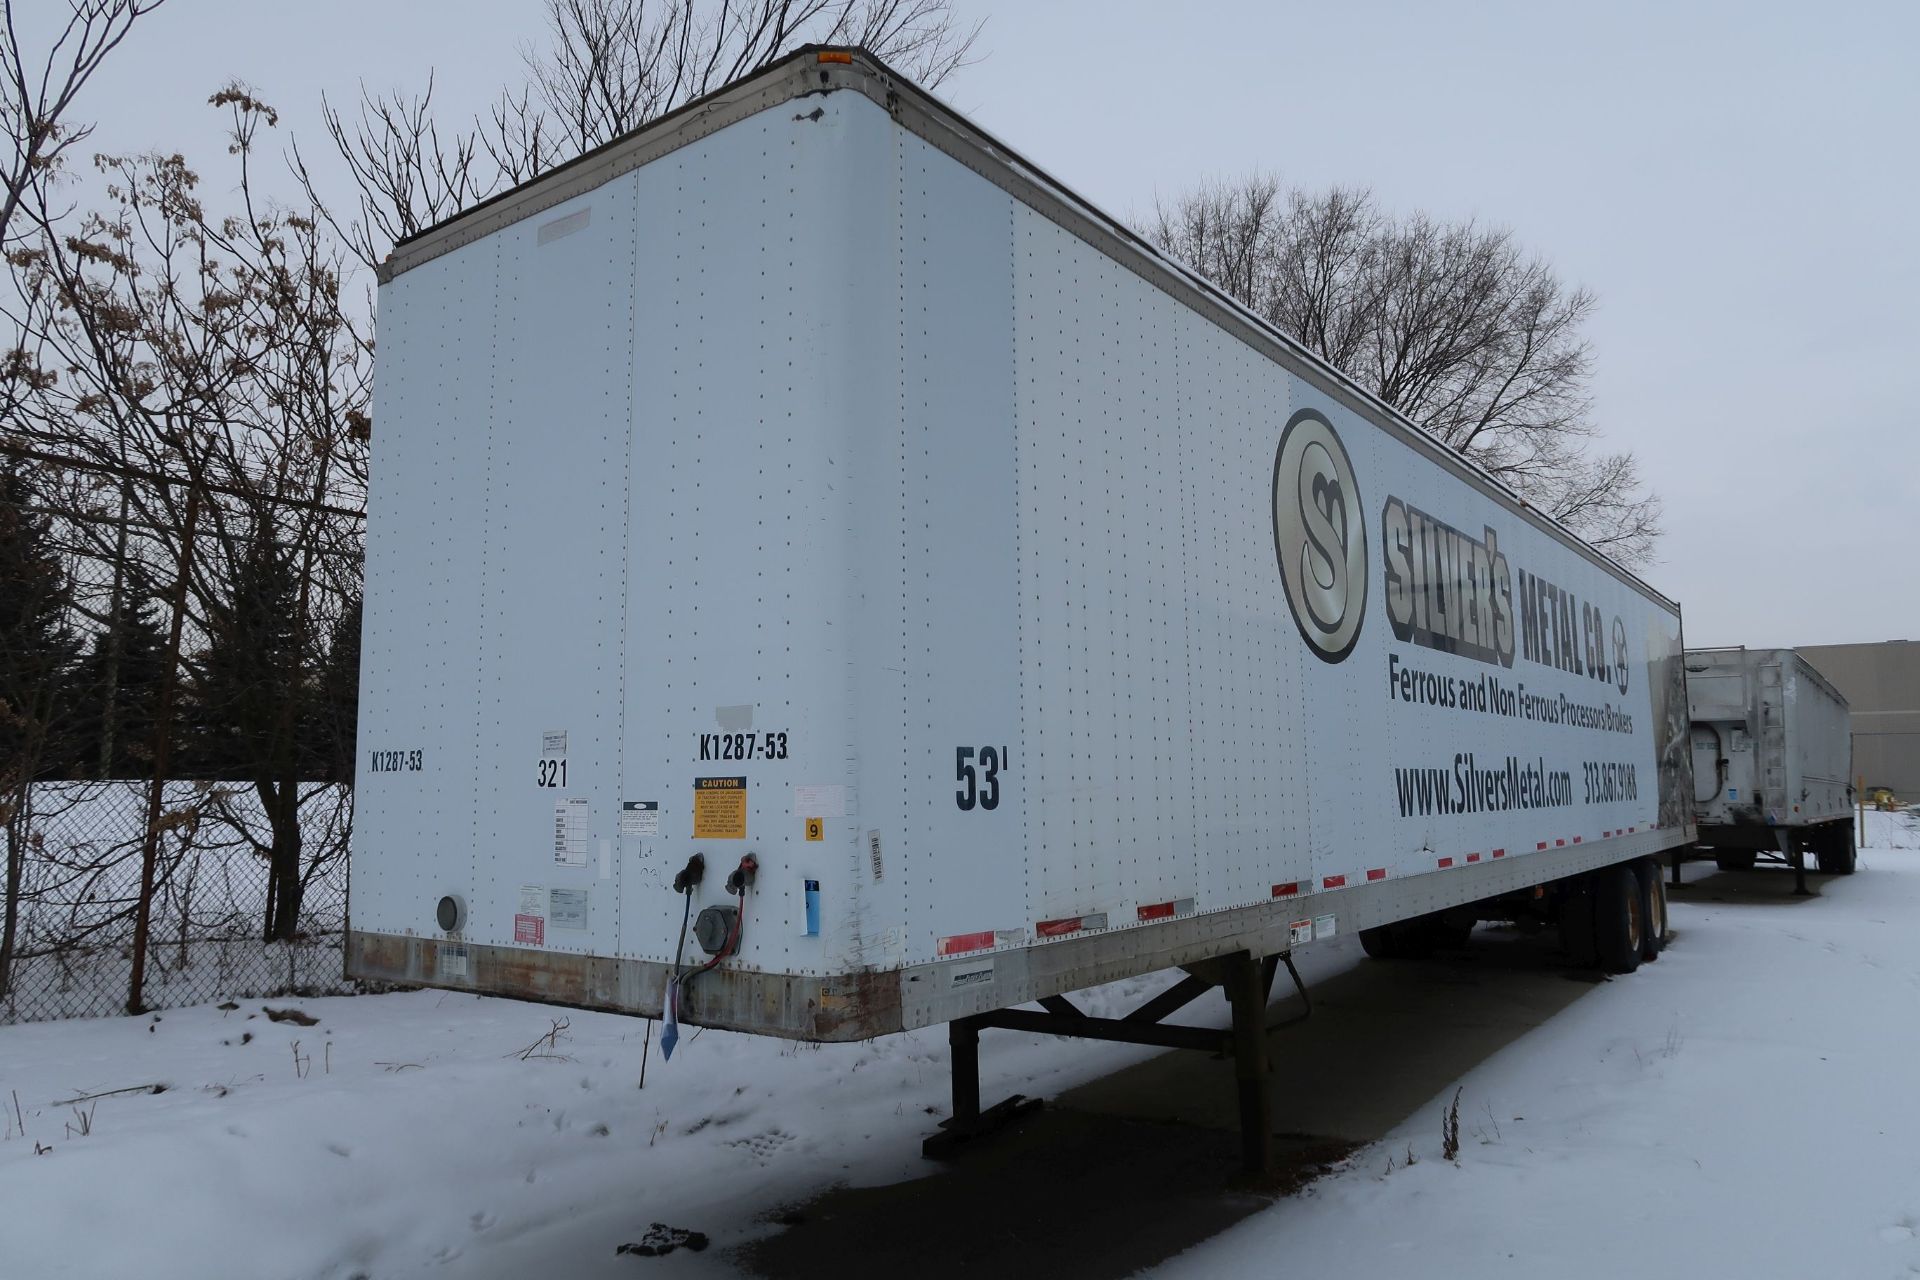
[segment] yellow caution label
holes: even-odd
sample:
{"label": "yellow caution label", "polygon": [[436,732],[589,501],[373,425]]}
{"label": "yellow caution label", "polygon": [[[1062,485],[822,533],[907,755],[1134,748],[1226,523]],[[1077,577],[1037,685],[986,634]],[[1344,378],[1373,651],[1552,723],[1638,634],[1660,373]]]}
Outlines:
{"label": "yellow caution label", "polygon": [[809,842],[819,842],[824,841],[824,819],[817,817],[805,818],[805,840]]}
{"label": "yellow caution label", "polygon": [[693,807],[693,839],[745,839],[747,834],[747,779],[743,777],[702,777],[695,779],[695,793]]}

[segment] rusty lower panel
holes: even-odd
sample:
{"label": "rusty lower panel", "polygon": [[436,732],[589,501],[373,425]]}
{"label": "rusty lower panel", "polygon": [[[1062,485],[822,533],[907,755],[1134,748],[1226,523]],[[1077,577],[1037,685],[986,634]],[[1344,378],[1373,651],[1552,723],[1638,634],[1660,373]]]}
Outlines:
{"label": "rusty lower panel", "polygon": [[[347,976],[370,981],[441,988],[657,1018],[670,967],[662,963],[472,943],[454,944],[445,939],[351,931],[347,941]],[[722,966],[683,987],[680,1016],[684,1023],[808,1041],[857,1041],[903,1029],[898,971],[855,973],[828,978],[761,973]],[[465,973],[441,955],[442,947],[465,946]]]}

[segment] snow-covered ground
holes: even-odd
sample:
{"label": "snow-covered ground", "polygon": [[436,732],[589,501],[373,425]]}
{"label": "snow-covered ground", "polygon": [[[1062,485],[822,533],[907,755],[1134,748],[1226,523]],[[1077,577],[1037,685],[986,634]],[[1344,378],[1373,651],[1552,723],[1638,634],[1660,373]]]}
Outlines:
{"label": "snow-covered ground", "polygon": [[[639,1086],[647,1023],[514,1002],[418,992],[289,1002],[319,1022],[270,1021],[259,1001],[125,1018],[0,1027],[0,1204],[7,1206],[0,1275],[190,1277],[587,1276],[732,1273],[748,1262],[780,1271],[783,1243],[819,1226],[815,1199],[835,1187],[881,1187],[927,1176],[917,1145],[947,1105],[944,1035],[934,1030],[848,1046],[800,1046],[710,1031],[684,1040],[669,1064],[653,1045]],[[1598,986],[1566,982],[1543,961],[1521,976],[1454,966],[1368,967],[1351,974],[1426,1011],[1358,1030],[1406,1048],[1399,1121],[1366,1122],[1363,1072],[1287,1077],[1289,1032],[1275,1042],[1292,1110],[1326,1117],[1315,1133],[1377,1139],[1304,1191],[1267,1206],[1185,1173],[1241,1222],[1144,1242],[1130,1264],[1126,1229],[1068,1273],[1120,1274],[1192,1245],[1161,1268],[1166,1275],[1870,1277],[1920,1275],[1920,826],[1911,815],[1874,814],[1860,873],[1793,900],[1779,870],[1724,877],[1698,865],[1674,900],[1675,944],[1657,965]],[[1154,1051],[993,1033],[985,1040],[986,1089],[1067,1097],[1069,1108],[1136,1089],[1120,1110],[1152,1115],[1173,1061]],[[879,1212],[961,1231],[996,1271],[1019,1275],[1033,1239],[1007,1241],[999,1213],[954,1195],[947,1175],[898,1188]],[[1341,991],[1358,959],[1349,944],[1306,955],[1309,981],[1332,994],[1308,1027],[1338,1034],[1374,1014]],[[711,1234],[708,1251],[645,1259],[615,1252],[658,1221]],[[1153,1164],[1183,1131],[1159,1127],[1117,1157],[1110,1132],[1088,1162]],[[800,1257],[792,1269],[819,1275],[894,1268],[878,1256]],[[1208,1219],[1157,1194],[1124,1209],[1146,1237],[1149,1215]],[[1457,1164],[1441,1158],[1441,1112],[1459,1089],[1462,1143]],[[1477,1026],[1456,1070],[1436,1069],[1454,1017]],[[1093,992],[1087,1003],[1116,1012],[1158,983],[1148,980]],[[73,1102],[80,1095],[159,1084],[166,1088]],[[1053,1235],[1072,1241],[1072,1214],[1056,1212]],[[922,1271],[939,1275],[951,1261],[944,1243]],[[1223,1063],[1196,1067],[1227,1090]]]}
{"label": "snow-covered ground", "polygon": [[[1674,894],[1675,943],[1657,964],[1593,992],[1461,1079],[1464,1143],[1457,1165],[1440,1160],[1440,1116],[1452,1084],[1346,1169],[1163,1267],[1164,1277],[1271,1275],[1276,1258],[1305,1275],[1528,1277],[1845,1277],[1849,1280],[1920,1275],[1920,823],[1912,816],[1873,813],[1857,876],[1820,882],[1818,898],[1787,897],[1790,875],[1775,867],[1728,878],[1694,866],[1695,889],[1726,886],[1722,901],[1685,889]],[[1410,1144],[1418,1163],[1386,1172],[1388,1161]],[[1764,894],[1739,894],[1760,876]]]}

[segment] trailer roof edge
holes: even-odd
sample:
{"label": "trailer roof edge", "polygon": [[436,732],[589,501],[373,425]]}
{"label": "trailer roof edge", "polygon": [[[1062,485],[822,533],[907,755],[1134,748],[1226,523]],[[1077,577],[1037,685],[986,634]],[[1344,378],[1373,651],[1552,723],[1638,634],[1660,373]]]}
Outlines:
{"label": "trailer roof edge", "polygon": [[[865,50],[807,44],[753,73],[507,191],[400,240],[376,272],[381,283],[589,191],[740,120],[790,100],[823,92],[855,90],[889,112],[902,126],[1127,267],[1170,296],[1201,313],[1332,398],[1391,432],[1424,456],[1485,491],[1514,515],[1561,541],[1619,580],[1681,617],[1681,605],[1538,509],[1485,469],[1435,440],[1390,405],[1317,357],[1189,267],[1162,253],[1127,226]],[[822,61],[822,52],[851,55]]]}

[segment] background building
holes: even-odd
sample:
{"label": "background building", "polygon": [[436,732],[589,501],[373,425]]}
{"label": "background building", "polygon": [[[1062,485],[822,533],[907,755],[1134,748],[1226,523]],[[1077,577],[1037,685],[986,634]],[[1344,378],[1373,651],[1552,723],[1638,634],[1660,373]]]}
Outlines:
{"label": "background building", "polygon": [[1802,646],[1796,650],[1842,691],[1851,705],[1855,750],[1855,774],[1864,775],[1867,787],[1886,786],[1906,802],[1920,801],[1920,642],[1900,640],[1877,643]]}

